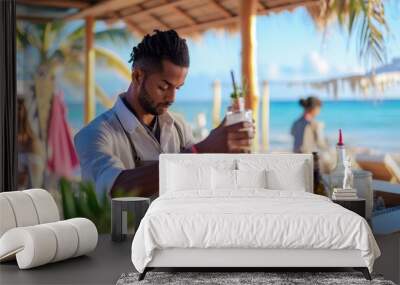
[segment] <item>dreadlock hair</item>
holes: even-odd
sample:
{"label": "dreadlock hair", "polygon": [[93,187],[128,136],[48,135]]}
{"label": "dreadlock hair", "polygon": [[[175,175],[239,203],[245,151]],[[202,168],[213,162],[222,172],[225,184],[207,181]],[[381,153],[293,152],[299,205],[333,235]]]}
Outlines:
{"label": "dreadlock hair", "polygon": [[178,33],[173,29],[166,31],[154,30],[153,35],[147,34],[139,44],[132,49],[129,62],[132,63],[132,68],[139,67],[149,70],[162,70],[162,60],[168,60],[176,65],[184,67],[189,67],[189,54],[187,45],[185,39],[179,37]]}

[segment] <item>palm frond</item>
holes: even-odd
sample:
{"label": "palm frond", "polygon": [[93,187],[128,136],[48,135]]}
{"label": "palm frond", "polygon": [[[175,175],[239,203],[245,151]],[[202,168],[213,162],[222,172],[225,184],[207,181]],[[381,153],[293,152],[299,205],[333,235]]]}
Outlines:
{"label": "palm frond", "polygon": [[[71,85],[77,88],[83,88],[84,84],[84,78],[80,69],[70,68],[69,69],[64,71],[63,74],[63,79],[65,80]],[[112,107],[114,103],[112,99],[110,99],[100,85],[96,84],[95,85],[95,95],[99,102],[104,106],[108,108]]]}
{"label": "palm frond", "polygon": [[107,108],[111,108],[114,104],[114,102],[107,96],[105,92],[101,87],[100,85],[96,84],[95,85],[95,93],[96,97],[102,105],[106,107]]}
{"label": "palm frond", "polygon": [[101,42],[103,41],[112,42],[116,44],[127,44],[132,37],[130,33],[127,29],[123,28],[112,28],[105,30],[96,32],[94,36],[96,42]]}
{"label": "palm frond", "polygon": [[61,44],[61,46],[74,46],[78,47],[82,49],[84,48],[83,40],[85,35],[85,26],[83,25],[78,27],[67,35],[64,39]]}
{"label": "palm frond", "polygon": [[20,50],[27,48],[30,44],[25,28],[23,23],[17,21],[16,28],[16,36],[17,48]]}
{"label": "palm frond", "polygon": [[361,5],[361,11],[360,15],[362,23],[362,27],[359,34],[359,38],[358,51],[360,58],[364,59],[367,65],[370,64],[374,65],[376,63],[383,64],[386,60],[386,49],[384,44],[385,40],[384,34],[388,29],[384,15],[384,7],[382,1],[373,0],[369,0],[365,4],[363,0],[358,0],[366,5]]}
{"label": "palm frond", "polygon": [[60,20],[56,20],[51,22],[50,30],[48,35],[49,40],[47,48],[47,53],[48,57],[52,57],[54,53],[57,53],[64,41],[65,37],[69,35],[71,33],[70,30],[70,26],[67,22]]}
{"label": "palm frond", "polygon": [[18,29],[19,32],[18,32],[17,36],[22,37],[20,38],[24,37],[24,42],[28,45],[36,48],[40,50],[42,46],[42,41],[41,41],[43,29],[43,25],[36,24],[36,25],[32,24],[22,23],[19,25],[17,25]]}
{"label": "palm frond", "polygon": [[366,65],[373,65],[376,63],[383,64],[386,60],[385,38],[388,31],[388,26],[385,18],[385,14],[383,0],[327,0],[321,2],[320,12],[319,14],[309,8],[310,14],[317,24],[326,23],[335,15],[340,26],[347,26],[347,30],[350,38],[357,32],[356,46],[356,51],[360,60],[364,61]]}
{"label": "palm frond", "polygon": [[76,88],[83,88],[84,84],[84,78],[82,75],[82,70],[75,68],[69,68],[63,70],[62,75],[63,80],[67,81],[70,85]]}
{"label": "palm frond", "polygon": [[[99,43],[106,42],[111,42],[115,44],[127,44],[131,38],[130,33],[126,30],[122,28],[114,28],[110,29],[94,32],[94,38],[95,42]],[[64,45],[68,44],[83,49],[84,47],[85,25],[82,25],[73,31],[64,39],[63,43]]]}
{"label": "palm frond", "polygon": [[125,79],[129,81],[131,80],[131,71],[126,63],[125,63],[116,55],[110,51],[106,49],[98,47],[95,47],[95,53],[96,61],[106,66],[111,69],[115,70],[118,73]]}
{"label": "palm frond", "polygon": [[[17,42],[20,48],[31,46],[35,47],[40,52],[40,64],[46,68],[46,72],[54,74],[61,72],[63,78],[69,85],[80,88],[84,87],[84,78],[83,74],[84,66],[84,44],[85,26],[81,25],[76,27],[71,27],[60,21],[46,24],[32,24],[26,25],[18,24],[17,29]],[[115,54],[103,48],[95,47],[95,56],[97,64],[106,66],[109,69],[115,70],[121,77],[129,81],[131,80],[131,72],[129,66],[125,63]],[[102,41],[111,40],[120,42],[127,41],[131,38],[128,32],[120,28],[113,28],[115,29],[106,30],[95,33],[95,37],[97,41]],[[95,86],[96,98],[105,106],[110,108],[113,104],[113,100],[109,99],[103,89],[98,85]]]}
{"label": "palm frond", "polygon": [[44,53],[49,54],[49,51],[51,46],[54,41],[56,34],[53,30],[53,24],[51,23],[47,23],[45,26],[44,32],[43,35],[43,45],[42,45]]}

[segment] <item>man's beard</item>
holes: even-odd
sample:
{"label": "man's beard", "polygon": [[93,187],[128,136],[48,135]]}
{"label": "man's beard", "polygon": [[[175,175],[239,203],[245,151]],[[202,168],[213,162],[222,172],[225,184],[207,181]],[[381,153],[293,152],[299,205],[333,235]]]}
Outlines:
{"label": "man's beard", "polygon": [[161,103],[157,104],[153,101],[148,93],[145,89],[145,82],[143,82],[143,84],[140,89],[138,99],[139,103],[145,112],[149,113],[155,116],[160,115],[163,113],[163,108],[161,108],[165,106],[168,107],[174,102]]}

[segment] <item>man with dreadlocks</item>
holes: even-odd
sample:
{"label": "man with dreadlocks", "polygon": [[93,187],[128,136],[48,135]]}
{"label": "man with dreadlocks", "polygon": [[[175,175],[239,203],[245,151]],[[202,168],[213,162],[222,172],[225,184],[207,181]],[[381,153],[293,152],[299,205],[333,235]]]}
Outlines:
{"label": "man with dreadlocks", "polygon": [[158,191],[158,159],[160,153],[216,153],[249,152],[254,133],[253,123],[245,122],[225,126],[224,121],[210,133],[209,137],[198,143],[194,142],[190,127],[180,117],[168,112],[168,107],[173,104],[178,89],[184,84],[189,66],[189,53],[185,39],[180,38],[174,30],[164,31],[156,31],[151,35],[146,35],[142,41],[132,50],[130,62],[132,62],[132,81],[127,91],[119,96],[114,106],[99,116],[78,132],[75,138],[75,146],[80,159],[82,178],[95,183],[96,191],[100,194],[105,192],[115,196],[120,190],[125,195],[155,196]]}

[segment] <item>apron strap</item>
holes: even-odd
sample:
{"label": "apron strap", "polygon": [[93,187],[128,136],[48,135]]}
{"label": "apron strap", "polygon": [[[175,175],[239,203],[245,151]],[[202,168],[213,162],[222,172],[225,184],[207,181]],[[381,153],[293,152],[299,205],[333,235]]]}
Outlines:
{"label": "apron strap", "polygon": [[[131,151],[134,157],[134,161],[135,165],[141,164],[140,163],[141,159],[138,155],[135,147],[133,142],[130,137],[130,136],[125,129],[121,121],[116,113],[114,113],[124,132],[129,142],[131,149]],[[183,136],[182,131],[178,124],[174,121],[174,126],[176,129],[178,134],[180,146],[179,145],[180,151],[182,151],[184,150]]]}
{"label": "apron strap", "polygon": [[184,149],[184,142],[183,135],[182,131],[180,127],[176,121],[174,121],[174,125],[177,131],[179,139],[180,147],[180,151],[183,151]]}

